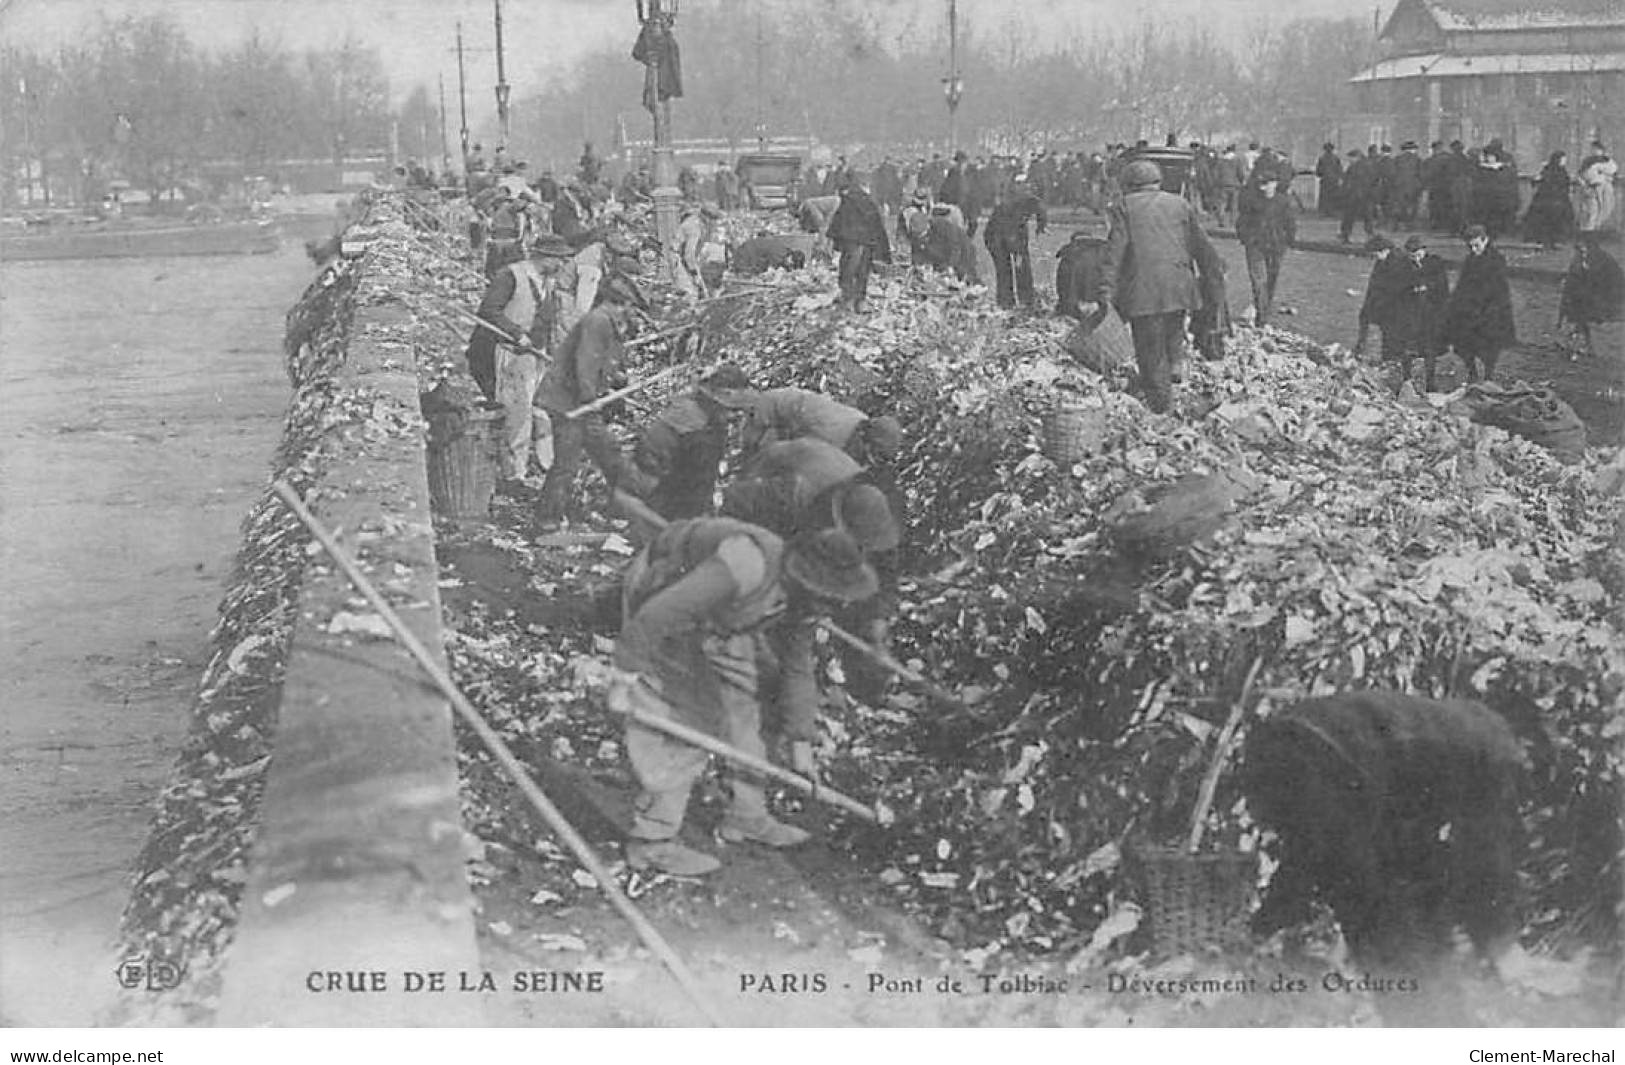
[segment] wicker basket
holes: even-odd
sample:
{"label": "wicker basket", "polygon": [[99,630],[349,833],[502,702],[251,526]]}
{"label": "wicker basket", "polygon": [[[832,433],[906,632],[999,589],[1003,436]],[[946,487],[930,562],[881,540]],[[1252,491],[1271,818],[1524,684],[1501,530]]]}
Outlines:
{"label": "wicker basket", "polygon": [[427,452],[427,475],[432,507],[445,516],[458,519],[475,519],[487,517],[496,484],[498,451],[501,445],[503,421],[502,411],[474,410],[436,412],[431,416]]}
{"label": "wicker basket", "polygon": [[1254,888],[1256,861],[1252,853],[1230,852],[1192,854],[1182,848],[1142,846],[1130,851],[1156,950],[1167,955],[1245,948],[1248,941],[1248,911]]}
{"label": "wicker basket", "polygon": [[1049,414],[1043,424],[1043,448],[1046,455],[1053,461],[1061,465],[1070,465],[1100,451],[1104,445],[1107,426],[1106,412],[1102,408],[1063,404]]}

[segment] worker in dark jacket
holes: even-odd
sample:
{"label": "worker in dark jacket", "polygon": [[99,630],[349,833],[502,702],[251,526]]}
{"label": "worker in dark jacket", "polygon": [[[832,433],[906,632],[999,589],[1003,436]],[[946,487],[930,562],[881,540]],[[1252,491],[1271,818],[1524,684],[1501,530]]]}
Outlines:
{"label": "worker in dark jacket", "polygon": [[1037,234],[1044,234],[1047,227],[1047,217],[1043,204],[1029,188],[1024,175],[1017,175],[1006,192],[997,197],[984,234],[984,241],[993,259],[996,282],[996,299],[1001,308],[1011,309],[1019,302],[1024,309],[1031,310],[1035,302],[1028,231],[1028,220],[1034,221]]}
{"label": "worker in dark jacket", "polygon": [[1491,243],[1485,226],[1472,225],[1464,232],[1467,249],[1454,290],[1450,295],[1445,318],[1443,342],[1454,349],[1466,368],[1469,381],[1493,379],[1498,353],[1516,342],[1511,292],[1504,257]]}
{"label": "worker in dark jacket", "polygon": [[[624,577],[623,624],[615,652],[616,671],[608,696],[611,709],[672,720],[710,734],[758,759],[767,756],[759,662],[779,658],[776,729],[790,741],[791,766],[808,777],[815,773],[812,744],[817,734],[818,692],[811,651],[814,619],[835,607],[872,597],[879,582],[848,535],[832,530],[806,534],[787,543],[769,530],[736,520],[703,517],[667,526],[633,561]],[[688,877],[708,874],[721,866],[717,858],[688,846],[678,839],[693,785],[703,773],[709,756],[702,750],[631,721],[627,728],[627,753],[639,787],[626,854],[630,865]],[[731,770],[731,800],[718,832],[724,840],[783,848],[805,843],[810,833],[771,816],[762,782]],[[808,646],[805,655],[773,655],[788,643]]]}
{"label": "worker in dark jacket", "polygon": [[1349,150],[1349,163],[1344,172],[1341,190],[1341,219],[1339,236],[1342,243],[1350,243],[1354,223],[1359,220],[1367,239],[1374,234],[1374,199],[1377,183],[1376,160],[1355,150]]}
{"label": "worker in dark jacket", "polygon": [[842,307],[855,312],[864,312],[867,308],[866,296],[872,262],[889,263],[892,259],[884,219],[876,203],[856,181],[849,181],[840,194],[840,202],[829,222],[828,234],[839,254],[839,281]]}
{"label": "worker in dark jacket", "polygon": [[[1449,297],[1449,282],[1444,261],[1428,252],[1424,239],[1414,235],[1406,240],[1404,256],[1397,267],[1395,312],[1393,318],[1394,352],[1400,363],[1402,385],[1410,380],[1414,359],[1420,357],[1424,364],[1424,391],[1434,392],[1437,356],[1442,349],[1444,316]],[[1389,347],[1385,336],[1385,353]]]}
{"label": "worker in dark jacket", "polygon": [[1294,244],[1296,233],[1292,206],[1288,197],[1280,192],[1277,174],[1268,172],[1255,172],[1258,179],[1250,182],[1241,199],[1236,229],[1238,240],[1243,245],[1255,308],[1254,325],[1267,325],[1271,316],[1279,273],[1285,254]]}
{"label": "worker in dark jacket", "polygon": [[565,516],[567,496],[584,452],[592,458],[613,490],[628,467],[619,445],[597,411],[568,418],[568,413],[614,390],[621,374],[622,338],[630,323],[636,294],[623,279],[617,278],[599,288],[599,304],[575,323],[543,376],[536,403],[548,412],[553,428],[554,457],[541,490],[538,518],[543,523],[556,522]]}
{"label": "worker in dark jacket", "polygon": [[947,173],[936,190],[935,202],[956,205],[961,213],[967,235],[974,237],[982,205],[978,192],[978,172],[970,163],[966,154],[962,151],[955,154],[952,168]]}
{"label": "worker in dark jacket", "polygon": [[[659,413],[644,430],[633,451],[632,468],[620,488],[643,500],[659,515],[669,520],[699,517],[712,511],[720,465],[727,447],[730,413],[752,407],[756,394],[742,370],[732,365],[721,366],[701,380],[690,394],[681,395]],[[643,530],[645,540],[656,530]]]}
{"label": "worker in dark jacket", "polygon": [[1200,225],[1196,209],[1180,196],[1160,191],[1161,173],[1155,162],[1135,160],[1122,169],[1123,199],[1110,210],[1110,228],[1097,301],[1081,308],[1085,315],[1092,315],[1100,305],[1113,304],[1130,326],[1147,406],[1154,412],[1166,412],[1171,404],[1173,379],[1182,364],[1186,315],[1204,306],[1195,271],[1196,264],[1217,256]]}
{"label": "worker in dark jacket", "polygon": [[923,211],[911,211],[906,214],[905,231],[911,247],[911,259],[913,263],[943,272],[951,272],[957,279],[970,284],[979,284],[975,247],[969,236],[957,222],[944,215],[927,214]]}

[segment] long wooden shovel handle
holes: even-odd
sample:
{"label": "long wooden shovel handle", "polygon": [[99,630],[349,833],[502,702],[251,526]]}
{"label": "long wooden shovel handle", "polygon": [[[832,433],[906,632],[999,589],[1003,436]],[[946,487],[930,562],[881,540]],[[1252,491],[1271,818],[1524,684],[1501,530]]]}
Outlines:
{"label": "long wooden shovel handle", "polygon": [[700,373],[704,371],[693,367],[677,365],[658,372],[633,384],[606,394],[590,402],[565,413],[563,417],[573,420],[595,412],[621,399],[643,390],[661,381],[681,373]]}
{"label": "long wooden shovel handle", "polygon": [[725,1020],[678,955],[621,890],[615,876],[530,776],[529,772],[463,694],[350,557],[285,482],[276,481],[272,489],[296,515],[388,625],[395,636],[445,696],[470,729],[482,741],[548,825],[594,879],[614,909],[631,924],[638,936],[664,965],[711,1026],[725,1027]]}
{"label": "long wooden shovel handle", "polygon": [[973,712],[968,704],[960,697],[916,671],[904,665],[888,653],[847,631],[828,618],[820,618],[817,623],[834,637],[869,657],[879,665],[900,678],[918,687],[937,700],[949,703],[968,712]]}
{"label": "long wooden shovel handle", "polygon": [[1187,852],[1197,853],[1205,828],[1206,817],[1214,798],[1218,781],[1223,770],[1235,732],[1246,709],[1248,699],[1263,658],[1254,658],[1239,694],[1220,733],[1210,764],[1200,787],[1187,842]]}
{"label": "long wooden shovel handle", "polygon": [[521,339],[515,337],[500,327],[482,318],[463,307],[453,304],[445,305],[453,312],[475,326],[489,331],[505,342],[516,345],[522,345]]}
{"label": "long wooden shovel handle", "polygon": [[628,716],[637,725],[665,734],[791,786],[816,800],[837,807],[871,824],[881,824],[885,821],[876,810],[840,792],[728,744],[708,734],[673,720],[657,716],[632,708],[624,711],[611,707]]}

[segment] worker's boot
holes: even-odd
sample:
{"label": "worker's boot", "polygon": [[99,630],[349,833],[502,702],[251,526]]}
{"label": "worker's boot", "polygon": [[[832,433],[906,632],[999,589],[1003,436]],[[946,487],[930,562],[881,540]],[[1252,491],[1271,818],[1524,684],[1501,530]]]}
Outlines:
{"label": "worker's boot", "polygon": [[710,874],[721,868],[721,862],[712,856],[688,847],[673,838],[662,840],[635,840],[627,844],[625,851],[628,864],[639,870],[652,869],[672,875],[694,877]]}
{"label": "worker's boot", "polygon": [[733,802],[719,829],[719,834],[727,843],[754,842],[777,848],[795,847],[811,839],[810,832],[777,820],[768,813],[764,793],[760,787],[735,781],[732,786],[734,794]]}

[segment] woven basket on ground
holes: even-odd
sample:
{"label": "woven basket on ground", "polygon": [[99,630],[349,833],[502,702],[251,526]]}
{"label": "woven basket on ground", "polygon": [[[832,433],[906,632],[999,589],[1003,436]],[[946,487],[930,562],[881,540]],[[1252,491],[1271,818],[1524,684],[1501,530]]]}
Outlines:
{"label": "woven basket on ground", "polygon": [[1073,403],[1063,403],[1047,415],[1043,423],[1043,450],[1047,457],[1065,467],[1102,451],[1106,440],[1107,420],[1105,409],[1097,407],[1088,407]]}
{"label": "woven basket on ground", "polygon": [[1108,374],[1121,368],[1134,366],[1133,343],[1129,328],[1109,307],[1096,320],[1092,318],[1080,323],[1067,337],[1064,344],[1071,357],[1084,366],[1098,373]]}
{"label": "woven basket on ground", "polygon": [[1181,847],[1143,846],[1130,850],[1130,858],[1157,951],[1169,955],[1242,948],[1248,940],[1248,910],[1254,886],[1256,857],[1253,853],[1233,852],[1192,853]]}

